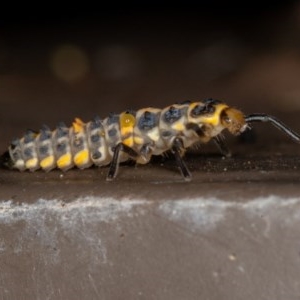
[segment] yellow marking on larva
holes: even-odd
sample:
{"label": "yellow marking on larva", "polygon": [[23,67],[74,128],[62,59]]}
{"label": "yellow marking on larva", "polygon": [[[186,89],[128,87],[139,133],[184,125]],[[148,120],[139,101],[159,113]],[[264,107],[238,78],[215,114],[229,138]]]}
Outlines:
{"label": "yellow marking on larva", "polygon": [[77,133],[82,132],[83,130],[83,128],[85,124],[80,118],[75,118],[75,120],[72,125],[73,125],[74,132]]}
{"label": "yellow marking on larva", "polygon": [[36,158],[32,158],[28,160],[25,162],[25,165],[27,169],[36,168],[38,163],[38,159]]}
{"label": "yellow marking on larva", "polygon": [[120,124],[121,128],[124,127],[133,127],[135,124],[135,118],[132,114],[128,113],[124,112],[126,113],[121,113],[120,116]]}
{"label": "yellow marking on larva", "polygon": [[40,161],[40,167],[43,169],[47,169],[49,167],[53,165],[54,161],[54,157],[55,156],[51,155],[45,158]]}
{"label": "yellow marking on larva", "polygon": [[74,157],[74,163],[79,167],[85,165],[87,162],[88,164],[89,158],[89,151],[86,149],[83,150],[77,153]]}
{"label": "yellow marking on larva", "polygon": [[133,129],[134,128],[136,119],[135,118],[132,114],[125,112],[120,114],[119,120],[121,135],[123,139],[122,142],[126,145],[130,147],[134,146]]}
{"label": "yellow marking on larva", "polygon": [[201,117],[201,122],[206,123],[211,125],[216,126],[219,124],[220,120],[220,115],[223,109],[228,107],[227,105],[223,104],[219,104],[215,106],[215,111],[212,116],[205,116]]}
{"label": "yellow marking on larva", "polygon": [[177,131],[182,131],[186,128],[185,127],[182,121],[177,121],[179,122],[175,122],[171,127]]}
{"label": "yellow marking on larva", "polygon": [[134,144],[134,138],[131,136],[127,138],[122,141],[122,143],[130,147],[132,147]]}
{"label": "yellow marking on larva", "polygon": [[132,132],[135,124],[135,118],[132,114],[128,113],[124,112],[126,113],[122,113],[121,112],[119,121],[121,133],[122,137],[123,136],[127,134]]}
{"label": "yellow marking on larva", "polygon": [[144,144],[144,139],[143,138],[138,136],[134,136],[134,138],[133,139],[135,144],[140,145]]}
{"label": "yellow marking on larva", "polygon": [[56,163],[58,168],[62,169],[67,167],[71,165],[72,163],[72,158],[71,153],[67,153],[63,155],[57,160],[57,162]]}

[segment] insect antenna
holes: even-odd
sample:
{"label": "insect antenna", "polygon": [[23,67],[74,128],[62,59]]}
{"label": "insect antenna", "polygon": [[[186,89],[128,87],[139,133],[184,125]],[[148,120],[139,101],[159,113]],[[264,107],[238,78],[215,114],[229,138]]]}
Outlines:
{"label": "insect antenna", "polygon": [[293,140],[298,143],[300,143],[300,135],[290,128],[285,124],[281,121],[273,116],[272,116],[265,114],[251,114],[245,117],[245,121],[248,123],[257,122],[268,122],[272,124],[273,126],[277,128],[281,131],[287,135]]}

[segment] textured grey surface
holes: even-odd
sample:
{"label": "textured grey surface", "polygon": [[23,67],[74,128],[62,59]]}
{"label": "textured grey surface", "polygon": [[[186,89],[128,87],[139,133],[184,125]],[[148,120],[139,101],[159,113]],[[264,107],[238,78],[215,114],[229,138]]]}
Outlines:
{"label": "textured grey surface", "polygon": [[80,198],[68,203],[62,201],[40,199],[31,204],[16,205],[9,201],[1,202],[0,211],[1,296],[3,299],[200,299],[299,299],[300,258],[299,254],[300,198],[282,198],[274,196],[259,198],[243,202],[225,201],[215,198],[199,198],[156,201],[126,198],[117,200],[111,198],[89,197]]}
{"label": "textured grey surface", "polygon": [[[257,158],[254,169],[243,170],[243,166],[250,164],[246,153],[244,158],[233,158],[229,162],[219,157],[206,157],[206,165],[199,158],[187,157],[190,167],[194,166],[193,182],[184,183],[171,160],[168,167],[155,163],[141,167],[123,166],[115,182],[105,182],[106,168],[80,171],[74,170],[64,173],[57,171],[49,172],[22,173],[4,170],[0,177],[2,200],[0,204],[0,262],[1,266],[0,295],[3,299],[250,299],[298,299],[300,294],[300,209],[298,161],[282,157],[272,158],[272,164],[266,163],[267,159]],[[206,168],[210,165],[210,171],[195,168],[201,162]]]}

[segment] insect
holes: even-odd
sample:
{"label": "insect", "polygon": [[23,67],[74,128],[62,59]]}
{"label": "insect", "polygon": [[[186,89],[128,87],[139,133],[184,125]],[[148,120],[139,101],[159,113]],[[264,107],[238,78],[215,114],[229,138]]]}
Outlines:
{"label": "insect", "polygon": [[92,165],[101,166],[109,165],[107,180],[111,180],[116,177],[118,169],[120,163],[131,159],[140,164],[147,164],[153,155],[160,155],[168,151],[172,153],[184,179],[188,181],[191,179],[191,174],[183,159],[185,150],[196,143],[206,143],[211,140],[215,142],[223,156],[230,156],[229,150],[221,137],[222,131],[227,129],[232,135],[238,135],[247,129],[252,122],[269,122],[295,141],[300,143],[300,136],[275,117],[265,114],[251,114],[246,116],[239,110],[229,106],[220,100],[209,99],[195,102],[188,101],[178,104],[171,105],[162,109],[149,107],[140,109],[136,111],[126,111],[119,114],[112,113],[106,118],[102,120],[97,117],[86,124],[77,117],[70,128],[61,122],[52,132],[46,125],[42,127],[38,133],[29,129],[22,138],[13,140],[6,152],[1,157],[1,165],[13,169],[34,171],[40,168],[47,171],[57,168],[65,171],[75,166],[81,169],[87,168]]}

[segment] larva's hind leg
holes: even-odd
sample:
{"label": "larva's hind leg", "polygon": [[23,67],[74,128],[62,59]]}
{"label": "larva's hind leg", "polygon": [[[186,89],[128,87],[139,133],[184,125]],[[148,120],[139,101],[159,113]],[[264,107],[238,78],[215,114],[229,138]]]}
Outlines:
{"label": "larva's hind leg", "polygon": [[139,156],[136,161],[137,163],[141,164],[145,164],[149,162],[151,158],[152,154],[152,146],[154,146],[150,143],[147,143],[143,145],[139,151]]}
{"label": "larva's hind leg", "polygon": [[186,181],[190,181],[191,179],[191,174],[182,158],[184,152],[184,148],[182,139],[178,137],[174,139],[171,151],[175,157],[176,161],[182,175]]}
{"label": "larva's hind leg", "polygon": [[128,146],[122,143],[118,143],[114,150],[114,154],[111,162],[106,180],[109,181],[113,180],[116,177],[119,165],[120,152],[124,152],[125,153],[129,156],[134,159],[137,159],[139,155],[137,152]]}
{"label": "larva's hind leg", "polygon": [[213,140],[218,148],[222,155],[228,158],[231,157],[231,152],[224,141],[219,137],[217,136],[218,137],[214,137]]}

